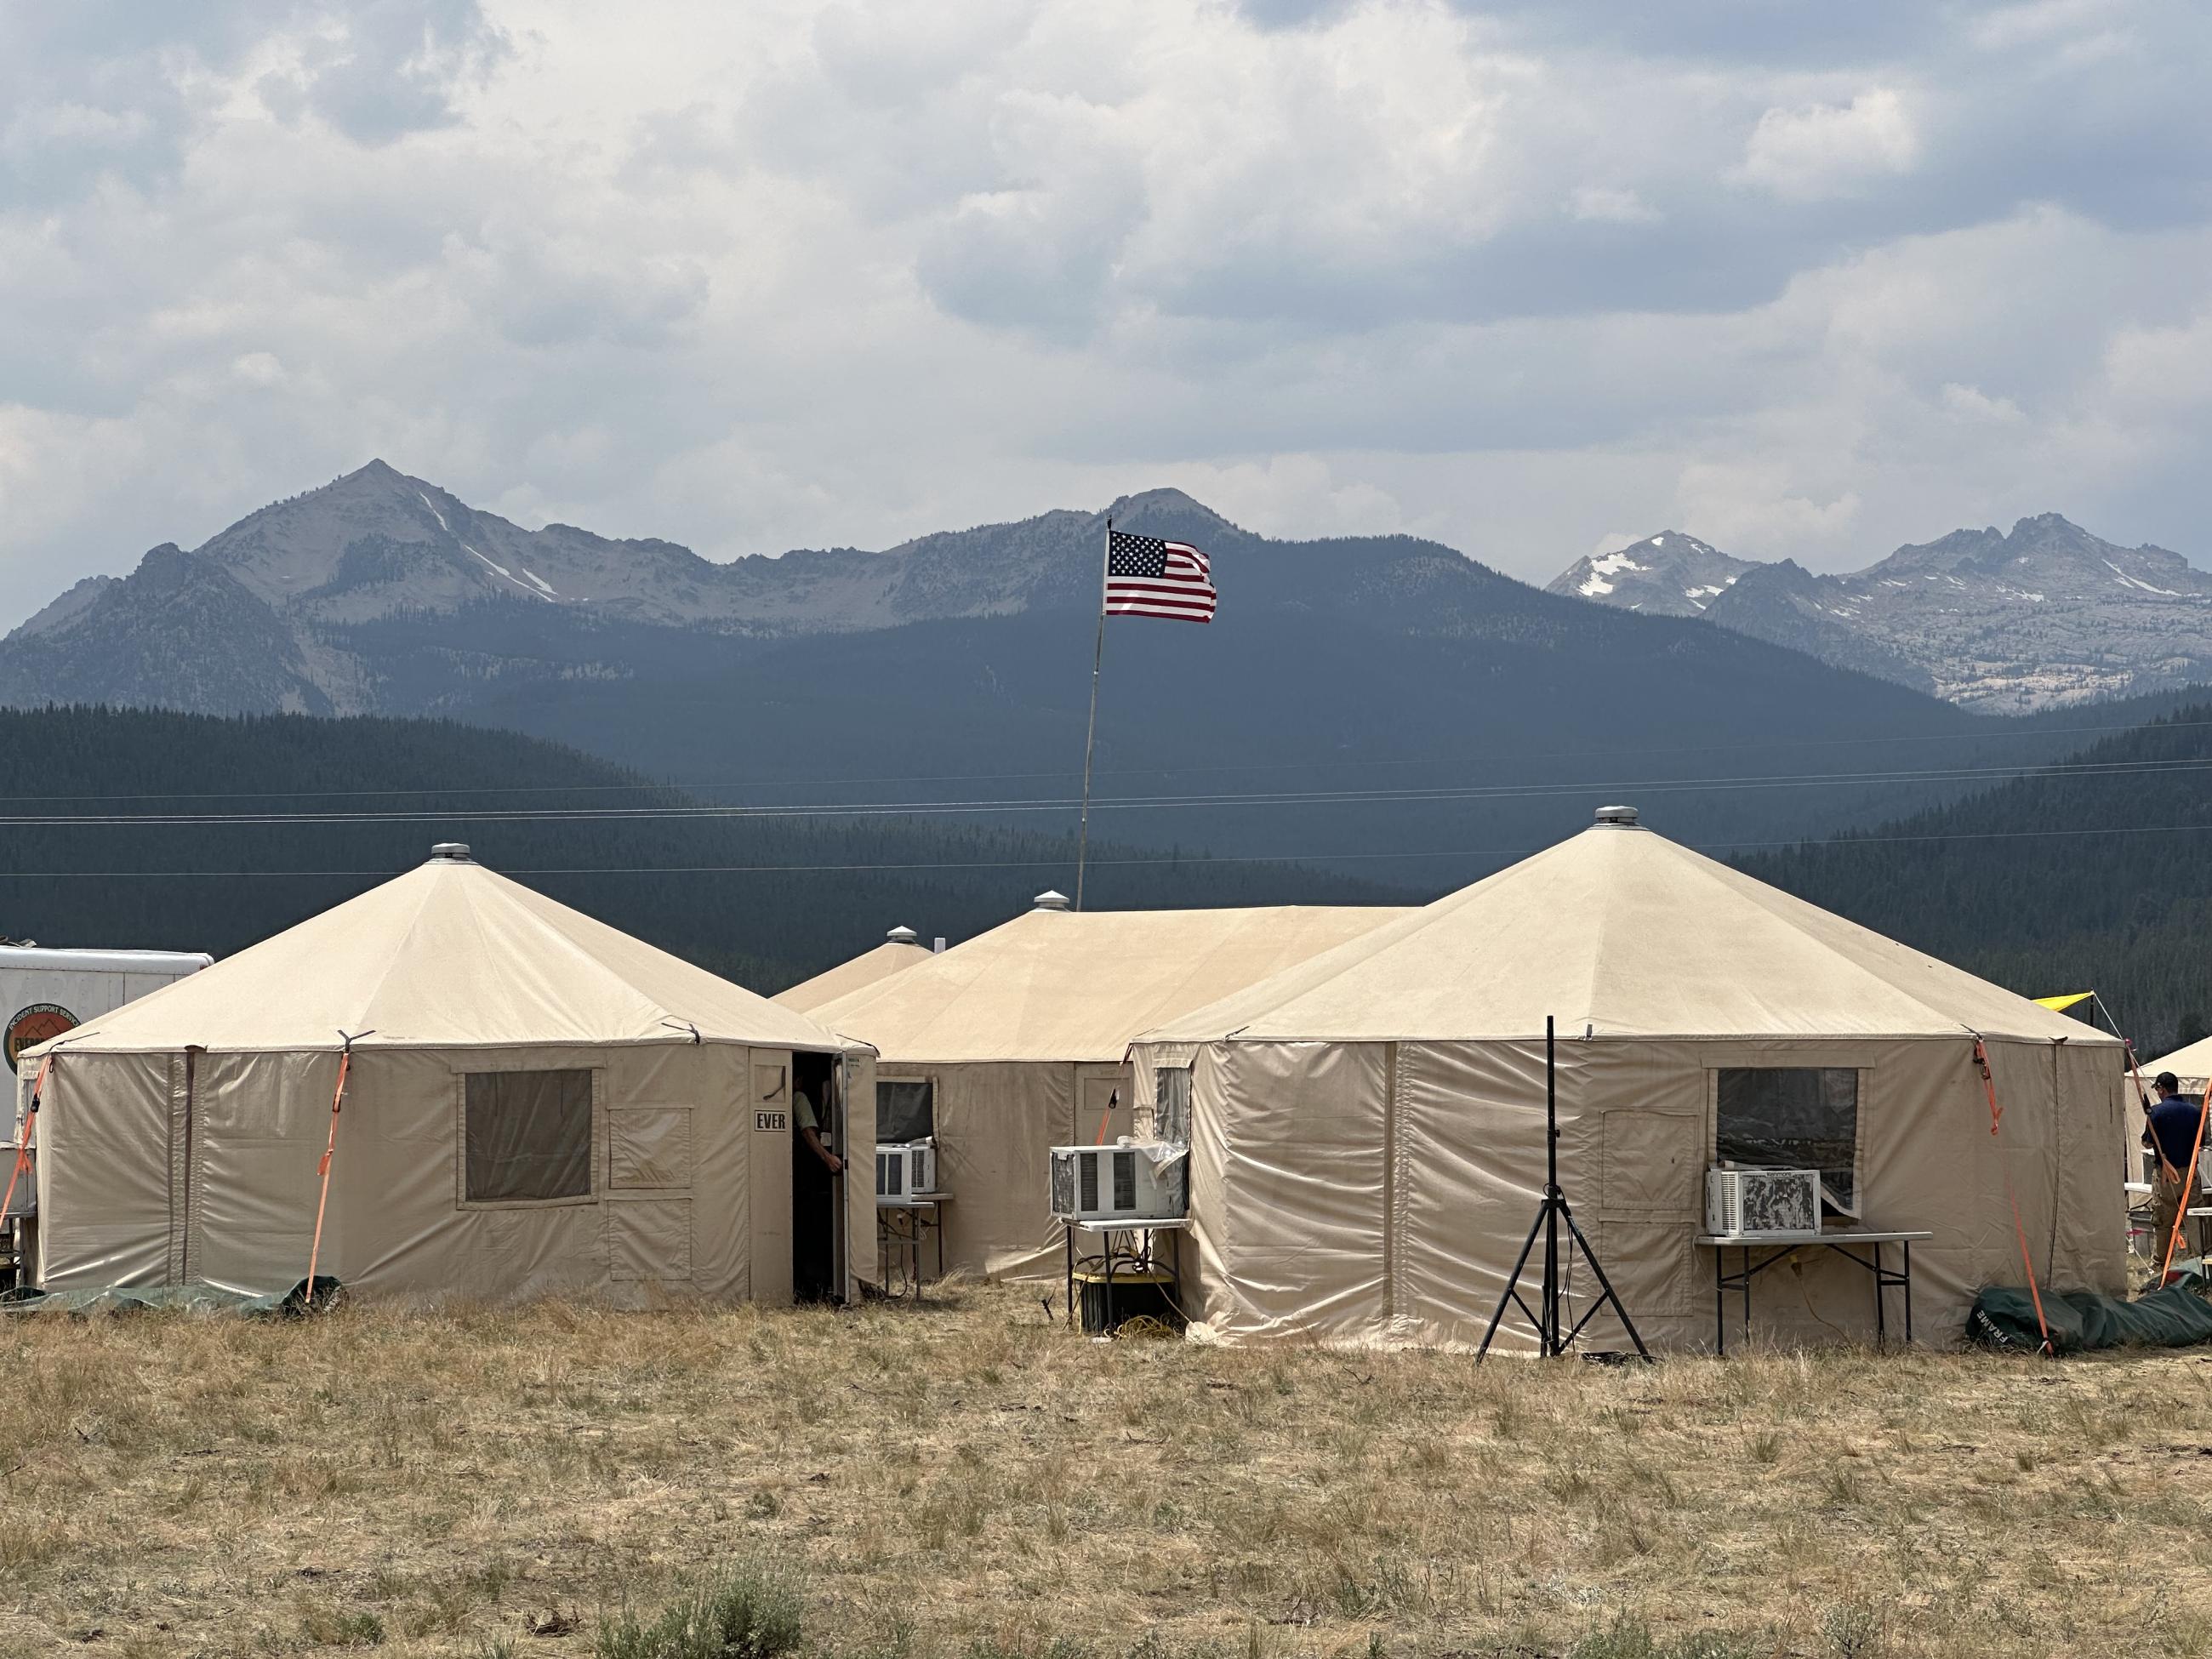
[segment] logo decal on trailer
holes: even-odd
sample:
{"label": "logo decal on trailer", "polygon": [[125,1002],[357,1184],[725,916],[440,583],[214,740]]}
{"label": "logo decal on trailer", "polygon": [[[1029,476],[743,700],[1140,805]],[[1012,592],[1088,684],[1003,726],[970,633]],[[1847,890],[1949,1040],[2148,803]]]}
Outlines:
{"label": "logo decal on trailer", "polygon": [[7,1024],[4,1042],[4,1058],[11,1073],[16,1069],[19,1052],[66,1032],[79,1024],[77,1018],[67,1009],[57,1005],[35,1002],[18,1011]]}
{"label": "logo decal on trailer", "polygon": [[755,1131],[764,1133],[788,1133],[788,1115],[783,1111],[756,1110]]}

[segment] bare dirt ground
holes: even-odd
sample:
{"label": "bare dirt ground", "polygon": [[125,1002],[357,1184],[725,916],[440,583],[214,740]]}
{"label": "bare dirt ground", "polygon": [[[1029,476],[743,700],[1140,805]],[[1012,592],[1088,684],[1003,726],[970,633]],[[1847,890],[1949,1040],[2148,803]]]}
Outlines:
{"label": "bare dirt ground", "polygon": [[991,1286],[846,1311],[347,1310],[304,1324],[175,1316],[0,1321],[0,1651],[182,1656],[369,1649],[390,1655],[586,1654],[600,1620],[734,1561],[782,1563],[803,1597],[810,1644],[851,1655],[2212,1655],[2212,1355],[2067,1360],[1851,1352],[1608,1368],[1427,1355],[1206,1349],[1168,1340],[1093,1343],[1049,1322],[1032,1292]]}

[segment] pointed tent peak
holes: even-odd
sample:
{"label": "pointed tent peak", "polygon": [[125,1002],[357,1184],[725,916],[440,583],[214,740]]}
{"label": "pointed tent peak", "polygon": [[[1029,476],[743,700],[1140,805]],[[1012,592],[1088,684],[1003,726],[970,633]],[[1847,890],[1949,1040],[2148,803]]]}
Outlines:
{"label": "pointed tent peak", "polygon": [[863,990],[933,957],[933,952],[920,943],[919,935],[912,928],[899,927],[890,930],[884,943],[776,994],[773,1001],[811,1016],[830,1003]]}
{"label": "pointed tent peak", "polygon": [[70,1046],[79,1050],[319,1051],[337,1047],[339,1032],[374,1032],[355,1048],[441,1048],[621,1045],[707,1042],[835,1052],[843,1045],[811,1020],[465,858],[439,856],[189,977],[80,1027]]}
{"label": "pointed tent peak", "polygon": [[1645,830],[1599,823],[1407,916],[1145,1034],[1148,1042],[1529,1040],[1554,1016],[1561,1030],[1597,1036],[1779,1039],[1973,1037],[2108,1042],[2072,1020]]}
{"label": "pointed tent peak", "polygon": [[921,1062],[1045,1061],[1118,1062],[1135,1035],[1185,1010],[1200,1006],[1409,912],[1397,908],[1285,906],[1194,910],[1089,910],[1060,914],[1032,910],[846,994],[803,1006],[817,1022],[846,1036],[871,1044],[889,1059]]}
{"label": "pointed tent peak", "polygon": [[1035,896],[1031,905],[1035,911],[1066,912],[1071,911],[1071,902],[1066,896],[1055,890],[1048,890]]}

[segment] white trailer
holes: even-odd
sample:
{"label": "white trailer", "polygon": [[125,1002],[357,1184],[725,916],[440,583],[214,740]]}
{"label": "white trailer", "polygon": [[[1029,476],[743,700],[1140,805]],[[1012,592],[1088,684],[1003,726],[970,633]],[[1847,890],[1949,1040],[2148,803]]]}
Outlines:
{"label": "white trailer", "polygon": [[[11,1075],[17,1072],[20,1052],[210,965],[213,958],[204,953],[129,950],[48,948],[0,942],[0,1054]],[[35,1179],[28,1171],[19,1180],[0,1224],[0,1282],[12,1282],[21,1243],[18,1224],[35,1213]],[[15,1161],[27,1085],[18,1078],[7,1144],[0,1149],[0,1190],[4,1190]]]}

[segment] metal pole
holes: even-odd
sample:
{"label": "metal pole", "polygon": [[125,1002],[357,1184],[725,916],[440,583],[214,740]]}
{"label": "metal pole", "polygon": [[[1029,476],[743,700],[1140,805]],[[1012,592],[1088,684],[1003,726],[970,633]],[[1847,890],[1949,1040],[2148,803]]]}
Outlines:
{"label": "metal pole", "polygon": [[1547,1120],[1546,1249],[1543,1286],[1544,1352],[1547,1358],[1561,1353],[1559,1300],[1559,1279],[1558,1205],[1560,1195],[1558,1176],[1556,1095],[1555,1017],[1547,1015]]}
{"label": "metal pole", "polygon": [[1091,791],[1097,710],[1105,621],[1105,586],[1109,563],[1113,519],[1109,516],[1106,522],[1106,541],[1102,560],[1102,582],[1087,731],[1082,799],[1079,836],[1079,856],[1074,908],[1078,912],[1083,908],[1087,842],[1088,805]]}

